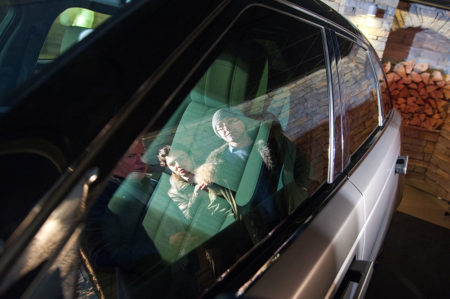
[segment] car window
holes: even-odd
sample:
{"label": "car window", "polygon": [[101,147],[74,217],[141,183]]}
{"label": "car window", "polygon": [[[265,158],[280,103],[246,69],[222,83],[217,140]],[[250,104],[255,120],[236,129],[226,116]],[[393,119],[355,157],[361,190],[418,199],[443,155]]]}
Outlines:
{"label": "car window", "polygon": [[73,7],[65,10],[57,17],[51,26],[48,34],[40,51],[38,63],[42,63],[50,61],[58,57],[76,43],[79,42],[110,17],[110,15],[79,7]]}
{"label": "car window", "polygon": [[103,192],[93,205],[87,217],[85,229],[84,261],[101,291],[109,292],[108,283],[97,278],[108,277],[118,284],[116,291],[131,297],[141,297],[147,294],[157,297],[196,297],[213,285],[222,274],[269,235],[276,225],[297,209],[326,181],[328,170],[328,85],[321,29],[285,15],[260,8],[252,8],[242,15],[220,43],[218,54],[163,127],[146,131],[136,139],[114,170]]}
{"label": "car window", "polygon": [[372,50],[368,52],[372,55],[371,56],[375,72],[377,77],[380,91],[381,101],[380,101],[382,110],[382,114],[384,121],[391,110],[392,108],[392,104],[391,99],[389,94],[388,85],[381,65],[379,61],[379,59],[375,51]]}
{"label": "car window", "polygon": [[111,16],[117,16],[120,11],[127,7],[128,1],[115,0],[59,1],[60,2],[30,0],[32,1],[3,1],[0,5],[0,55],[0,112],[7,112],[9,108],[16,104],[17,99],[8,96],[12,91],[33,76],[37,75],[44,67],[57,58],[71,47],[83,39]]}
{"label": "car window", "polygon": [[353,42],[338,36],[340,59],[338,62],[338,69],[343,110],[345,114],[343,118],[344,140],[344,166],[349,163],[351,155],[355,153],[377,127],[378,123],[378,110],[376,82],[369,59],[368,55],[366,50]]}

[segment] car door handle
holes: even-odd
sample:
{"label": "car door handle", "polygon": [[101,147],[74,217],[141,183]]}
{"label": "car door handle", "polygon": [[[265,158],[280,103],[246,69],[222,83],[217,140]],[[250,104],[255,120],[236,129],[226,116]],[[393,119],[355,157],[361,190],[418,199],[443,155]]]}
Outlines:
{"label": "car door handle", "polygon": [[395,167],[395,173],[400,174],[406,174],[408,165],[408,156],[398,156]]}
{"label": "car door handle", "polygon": [[343,281],[336,294],[335,298],[350,298],[357,299],[364,298],[373,272],[373,268],[374,262],[372,261],[357,260],[353,260],[345,276]]}

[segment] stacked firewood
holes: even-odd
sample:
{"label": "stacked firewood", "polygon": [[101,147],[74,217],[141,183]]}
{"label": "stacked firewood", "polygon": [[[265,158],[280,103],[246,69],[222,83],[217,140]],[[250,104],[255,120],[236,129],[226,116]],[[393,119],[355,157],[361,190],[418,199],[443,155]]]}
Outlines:
{"label": "stacked firewood", "polygon": [[417,126],[431,130],[441,128],[447,116],[446,113],[450,98],[450,86],[449,75],[445,81],[444,76],[439,70],[429,70],[429,63],[417,63],[413,60],[398,63],[393,66],[389,61],[383,64],[393,100],[394,105],[401,113],[405,125]]}

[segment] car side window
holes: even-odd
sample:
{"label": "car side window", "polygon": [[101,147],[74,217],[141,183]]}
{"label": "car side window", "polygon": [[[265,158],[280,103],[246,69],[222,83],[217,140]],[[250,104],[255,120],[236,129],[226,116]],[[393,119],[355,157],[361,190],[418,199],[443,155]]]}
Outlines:
{"label": "car side window", "polygon": [[38,64],[52,61],[58,57],[72,46],[83,39],[102,23],[108,19],[110,15],[97,12],[89,9],[77,7],[73,7],[65,10],[56,18],[51,27],[40,52]]}
{"label": "car side window", "polygon": [[[322,29],[291,17],[263,8],[251,8],[244,13],[220,42],[218,54],[163,127],[145,131],[135,141],[116,166],[102,194],[93,205],[86,219],[84,250],[88,269],[94,269],[91,275],[119,280],[117,291],[131,297],[141,297],[146,294],[158,297],[196,297],[206,290],[228,269],[253,248],[267,237],[277,224],[303,204],[327,179],[328,167],[328,87]],[[111,290],[97,277],[100,290]]]}
{"label": "car side window", "polygon": [[348,163],[351,155],[355,153],[377,127],[378,123],[378,114],[377,91],[375,78],[372,70],[367,52],[365,49],[351,41],[338,36],[340,59],[338,63],[338,69],[343,110],[345,114],[343,119],[344,139],[344,166]]}

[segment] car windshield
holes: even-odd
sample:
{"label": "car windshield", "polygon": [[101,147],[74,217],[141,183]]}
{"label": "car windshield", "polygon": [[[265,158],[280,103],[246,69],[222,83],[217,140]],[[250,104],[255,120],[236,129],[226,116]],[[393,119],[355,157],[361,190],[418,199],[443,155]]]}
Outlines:
{"label": "car windshield", "polygon": [[7,112],[18,101],[16,97],[11,96],[12,92],[20,87],[25,87],[28,79],[42,74],[44,69],[47,69],[49,65],[75,45],[79,43],[112,16],[116,17],[127,5],[132,0],[81,0],[77,1],[69,0],[1,0],[0,5],[0,114]]}

